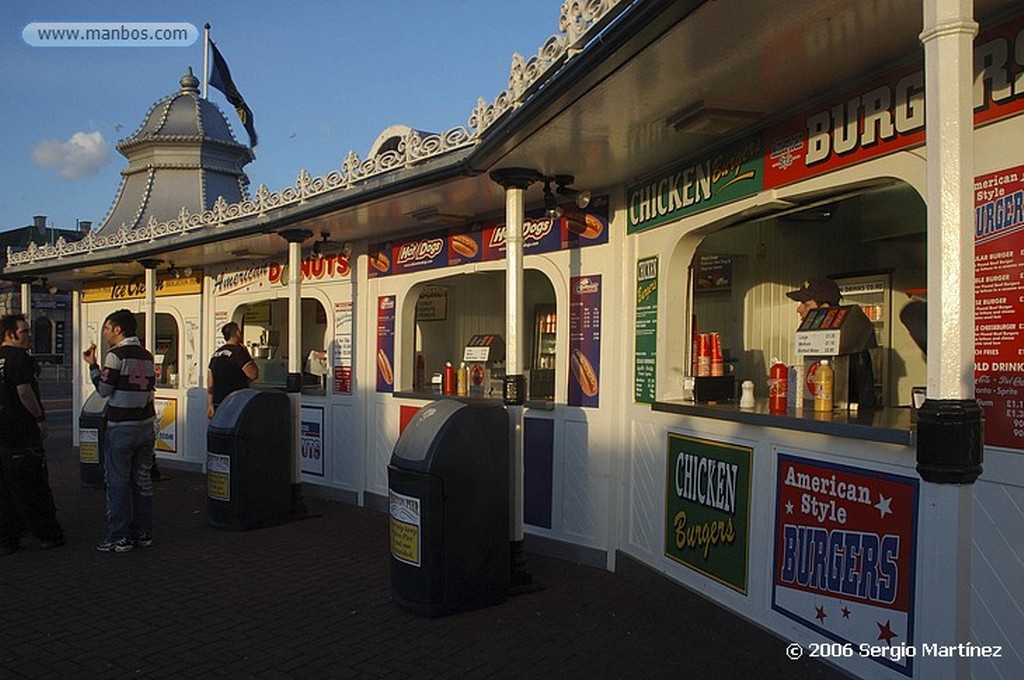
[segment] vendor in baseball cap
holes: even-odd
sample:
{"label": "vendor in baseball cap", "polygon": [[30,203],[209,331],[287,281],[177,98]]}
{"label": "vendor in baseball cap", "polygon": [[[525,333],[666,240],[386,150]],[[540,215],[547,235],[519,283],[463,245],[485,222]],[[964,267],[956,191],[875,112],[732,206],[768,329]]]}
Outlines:
{"label": "vendor in baseball cap", "polygon": [[[822,277],[805,279],[800,288],[786,293],[787,297],[797,302],[804,303],[799,306],[804,309],[800,312],[801,316],[811,309],[823,306],[834,306],[839,304],[840,294],[838,286],[834,280]],[[816,304],[807,304],[812,302]]]}

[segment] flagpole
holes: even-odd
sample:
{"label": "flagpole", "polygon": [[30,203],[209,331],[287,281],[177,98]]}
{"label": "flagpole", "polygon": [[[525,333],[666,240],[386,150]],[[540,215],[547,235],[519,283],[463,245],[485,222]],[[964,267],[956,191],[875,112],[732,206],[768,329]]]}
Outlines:
{"label": "flagpole", "polygon": [[206,22],[204,29],[203,75],[202,82],[203,86],[202,93],[202,99],[208,99],[208,82],[210,70],[209,69],[209,46],[210,24]]}

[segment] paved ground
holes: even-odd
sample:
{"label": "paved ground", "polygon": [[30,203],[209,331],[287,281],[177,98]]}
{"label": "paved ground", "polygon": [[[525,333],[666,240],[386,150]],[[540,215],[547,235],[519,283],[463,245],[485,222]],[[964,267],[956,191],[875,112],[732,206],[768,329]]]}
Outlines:
{"label": "paved ground", "polygon": [[103,533],[103,492],[81,488],[77,460],[70,444],[70,414],[51,414],[53,434],[47,448],[53,489],[70,545],[43,552],[33,538],[23,539],[23,550],[0,559],[0,678],[325,678],[432,677],[707,678],[835,678],[836,672],[820,665],[786,660],[784,642],[714,608],[680,588],[658,579],[639,580],[530,553],[529,568],[541,589],[481,610],[429,620],[407,613],[392,603],[386,515],[306,496],[313,517],[281,526],[237,533],[213,529],[207,523],[205,475],[163,468],[167,478],[156,486],[154,546],[123,554],[101,554],[93,546]]}

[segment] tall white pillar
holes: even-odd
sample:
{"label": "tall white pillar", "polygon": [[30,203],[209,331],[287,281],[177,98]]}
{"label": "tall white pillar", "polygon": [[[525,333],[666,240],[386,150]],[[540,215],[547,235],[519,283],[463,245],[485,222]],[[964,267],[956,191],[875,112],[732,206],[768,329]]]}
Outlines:
{"label": "tall white pillar", "polygon": [[31,282],[21,282],[21,312],[29,322],[31,326],[32,323],[31,312]]}
{"label": "tall white pillar", "polygon": [[301,285],[302,243],[313,234],[307,229],[287,229],[278,234],[288,242],[288,365],[287,390],[291,404],[292,434],[292,499],[291,516],[305,516],[308,511],[302,498],[301,485],[302,481],[301,462],[301,399],[303,358],[301,354],[302,342]]}
{"label": "tall white pillar", "polygon": [[490,178],[505,187],[506,193],[506,377],[504,400],[509,414],[510,436],[510,534],[512,545],[512,586],[528,585],[533,580],[526,570],[524,546],[524,490],[523,486],[524,468],[523,432],[525,391],[524,366],[525,349],[523,345],[524,311],[523,278],[523,230],[525,203],[524,194],[526,189],[541,177],[537,171],[527,169],[512,168],[491,171]]}
{"label": "tall white pillar", "polygon": [[[922,41],[925,53],[927,167],[928,313],[928,397],[919,414],[917,461],[922,480],[920,497],[916,643],[949,644],[970,642],[973,483],[981,471],[983,437],[981,411],[974,398],[974,358],[973,99],[973,39],[978,30],[973,18],[973,0],[924,0]],[[970,678],[970,657],[938,658],[920,655],[915,675],[931,678]]]}

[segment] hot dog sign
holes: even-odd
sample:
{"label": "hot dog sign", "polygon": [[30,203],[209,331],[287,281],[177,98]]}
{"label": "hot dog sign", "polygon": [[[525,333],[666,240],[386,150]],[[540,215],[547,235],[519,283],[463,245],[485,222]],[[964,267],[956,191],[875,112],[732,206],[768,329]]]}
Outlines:
{"label": "hot dog sign", "polygon": [[[372,278],[477,262],[499,260],[505,258],[505,236],[508,228],[504,222],[491,221],[478,225],[440,230],[401,241],[391,241],[371,244],[368,253],[368,276]],[[608,196],[596,196],[584,212],[570,202],[563,206],[565,213],[562,218],[552,219],[537,211],[527,212],[523,226],[523,248],[525,253],[534,254],[604,244],[608,242]]]}
{"label": "hot dog sign", "polygon": [[569,336],[570,345],[569,360],[568,403],[575,406],[599,407],[600,377],[601,321],[601,275],[595,275],[572,277],[570,284]]}

